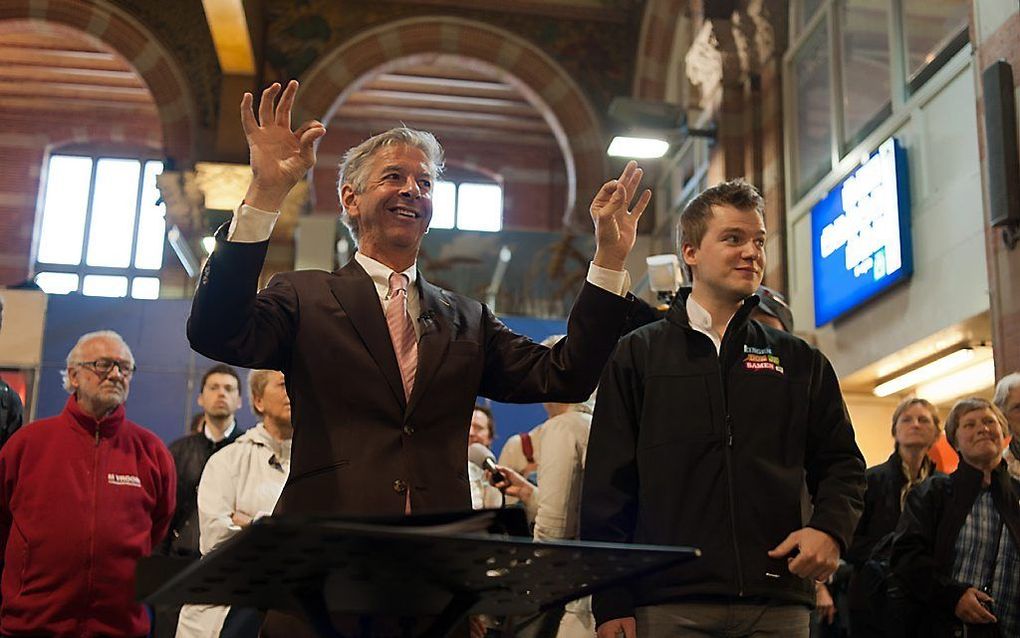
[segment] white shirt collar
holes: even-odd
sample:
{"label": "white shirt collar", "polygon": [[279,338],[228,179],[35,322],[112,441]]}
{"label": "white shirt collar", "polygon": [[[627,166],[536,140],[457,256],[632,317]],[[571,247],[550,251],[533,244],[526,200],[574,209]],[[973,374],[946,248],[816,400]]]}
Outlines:
{"label": "white shirt collar", "polygon": [[[354,258],[362,267],[371,278],[380,292],[380,297],[384,297],[389,291],[389,277],[393,270],[384,264],[360,252],[356,252]],[[409,286],[413,286],[416,281],[417,270],[416,262],[402,273],[408,277]]]}
{"label": "white shirt collar", "polygon": [[[222,439],[220,441],[225,439],[229,437],[234,430],[236,425],[236,421],[232,420],[230,424],[224,431]],[[203,427],[203,432],[208,440],[215,442],[218,442],[218,440],[214,439],[210,433],[209,428]]]}
{"label": "white shirt collar", "polygon": [[711,331],[712,327],[712,317],[710,313],[694,299],[693,295],[688,295],[686,303],[686,309],[690,325],[700,331]]}
{"label": "white shirt collar", "polygon": [[712,328],[713,321],[710,313],[694,299],[693,294],[687,296],[686,305],[686,309],[690,326],[694,329],[710,338],[718,353],[721,349],[721,337],[716,334]]}

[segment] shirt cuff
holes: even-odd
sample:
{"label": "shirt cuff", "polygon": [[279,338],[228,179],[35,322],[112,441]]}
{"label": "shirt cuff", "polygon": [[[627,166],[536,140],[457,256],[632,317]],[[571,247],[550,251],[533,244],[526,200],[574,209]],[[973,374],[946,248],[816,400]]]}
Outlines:
{"label": "shirt cuff", "polygon": [[242,203],[235,212],[229,226],[226,239],[233,242],[246,243],[254,243],[266,241],[270,238],[276,222],[280,216],[280,212],[270,212],[255,208],[246,204]]}
{"label": "shirt cuff", "polygon": [[590,264],[587,276],[587,281],[592,284],[607,291],[622,297],[626,295],[630,287],[631,282],[629,272],[625,270],[621,271],[610,270],[596,265],[592,262]]}

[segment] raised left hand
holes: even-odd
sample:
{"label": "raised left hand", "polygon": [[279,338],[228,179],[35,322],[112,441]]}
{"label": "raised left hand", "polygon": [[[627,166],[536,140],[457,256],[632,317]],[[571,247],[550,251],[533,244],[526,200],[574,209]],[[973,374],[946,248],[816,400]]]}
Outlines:
{"label": "raised left hand", "polygon": [[602,186],[591,203],[590,212],[595,226],[596,238],[596,251],[593,264],[612,270],[623,271],[626,259],[635,244],[638,221],[651,199],[651,190],[646,188],[632,209],[628,209],[639,186],[643,173],[635,161],[629,161],[618,179],[609,181]]}
{"label": "raised left hand", "polygon": [[[840,552],[838,543],[829,534],[813,528],[805,527],[792,533],[775,548],[768,552],[769,557],[777,559],[787,556],[789,572],[802,578],[811,578],[822,583],[826,580],[837,570]],[[796,556],[790,556],[796,550]]]}

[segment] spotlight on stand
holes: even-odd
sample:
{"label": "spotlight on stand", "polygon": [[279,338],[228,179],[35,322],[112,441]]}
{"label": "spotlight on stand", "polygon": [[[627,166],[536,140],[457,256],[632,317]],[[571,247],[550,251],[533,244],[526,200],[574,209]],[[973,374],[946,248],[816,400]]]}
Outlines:
{"label": "spotlight on stand", "polygon": [[615,97],[609,105],[609,115],[632,131],[630,135],[614,137],[607,152],[609,156],[645,159],[661,157],[667,153],[671,144],[677,144],[689,137],[704,137],[714,139],[716,134],[714,126],[702,129],[688,127],[686,109],[675,104],[624,97]]}
{"label": "spotlight on stand", "polygon": [[677,254],[666,254],[652,255],[646,258],[646,262],[648,270],[649,287],[656,295],[659,302],[668,306],[672,301],[683,280],[683,276]]}

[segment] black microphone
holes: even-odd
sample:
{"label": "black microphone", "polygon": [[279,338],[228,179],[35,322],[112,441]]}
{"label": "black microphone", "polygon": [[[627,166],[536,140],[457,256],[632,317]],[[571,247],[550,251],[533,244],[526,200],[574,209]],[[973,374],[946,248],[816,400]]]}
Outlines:
{"label": "black microphone", "polygon": [[418,321],[422,324],[422,334],[429,332],[435,328],[435,324],[434,322],[435,316],[434,311],[430,310],[424,312],[418,317]]}
{"label": "black microphone", "polygon": [[468,451],[468,457],[470,462],[488,471],[492,474],[492,484],[506,482],[505,476],[500,472],[496,468],[495,456],[492,451],[481,443],[474,443],[469,446]]}

